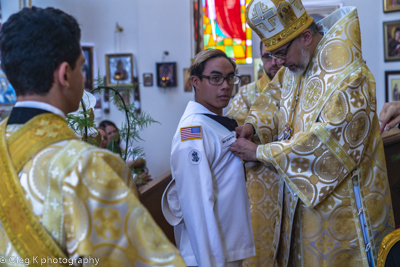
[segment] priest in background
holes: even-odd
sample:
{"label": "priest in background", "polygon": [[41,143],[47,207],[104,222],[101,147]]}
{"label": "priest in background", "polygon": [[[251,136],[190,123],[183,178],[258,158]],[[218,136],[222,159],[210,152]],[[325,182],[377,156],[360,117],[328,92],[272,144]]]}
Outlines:
{"label": "priest in background", "polygon": [[[269,238],[274,230],[273,226],[270,222],[277,211],[277,192],[272,190],[278,186],[279,179],[276,172],[272,166],[265,166],[261,163],[248,162],[245,164],[246,170],[246,176],[247,180],[246,185],[249,198],[252,221],[253,232],[256,250],[256,256],[244,260],[244,266],[259,266],[272,265],[265,256],[269,253],[273,245],[273,237]],[[236,120],[239,126],[243,125],[253,103],[264,90],[282,66],[280,61],[274,58],[269,56],[269,52],[265,50],[265,45],[261,40],[260,45],[260,55],[262,60],[265,73],[259,80],[241,87],[238,92],[232,100],[229,106],[226,116]],[[264,201],[259,200],[260,190],[266,192]],[[260,140],[256,135],[251,140],[257,144],[261,144]],[[266,218],[260,222],[260,218]]]}
{"label": "priest in background", "polygon": [[78,140],[65,121],[65,115],[78,109],[83,93],[85,80],[80,69],[85,61],[80,45],[80,27],[72,16],[53,8],[43,9],[34,7],[24,9],[13,15],[2,25],[0,36],[1,64],[4,71],[15,89],[18,100],[8,119],[0,123],[0,194],[1,240],[0,255],[7,259],[22,259],[25,263],[58,266],[74,263],[88,263],[100,266],[184,266],[183,261],[175,247],[171,244],[138,199],[135,185],[130,171],[118,156],[104,149],[100,149]]}
{"label": "priest in background", "polygon": [[282,66],[277,60],[269,56],[269,52],[265,50],[265,45],[261,40],[260,45],[260,55],[262,60],[265,73],[260,79],[256,81],[246,85],[242,86],[232,100],[230,104],[227,112],[225,116],[236,120],[239,126],[244,124],[244,122],[249,112],[251,106],[257,98],[262,91],[266,88],[267,84],[271,81]]}

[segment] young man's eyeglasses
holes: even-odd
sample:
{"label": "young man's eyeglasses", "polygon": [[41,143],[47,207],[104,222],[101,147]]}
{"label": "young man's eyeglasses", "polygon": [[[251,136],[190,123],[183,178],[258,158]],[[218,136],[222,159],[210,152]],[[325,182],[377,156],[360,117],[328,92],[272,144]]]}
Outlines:
{"label": "young man's eyeglasses", "polygon": [[229,85],[231,85],[238,84],[240,80],[240,76],[238,75],[230,75],[226,77],[221,76],[223,75],[213,74],[215,75],[206,76],[208,75],[200,75],[200,77],[208,79],[210,84],[213,85],[221,85],[224,83],[225,79]]}
{"label": "young man's eyeglasses", "polygon": [[276,54],[269,53],[269,57],[271,57],[277,59],[285,59],[286,57],[286,55],[290,46],[296,38],[292,40],[288,43],[288,45],[284,51],[275,53]]}

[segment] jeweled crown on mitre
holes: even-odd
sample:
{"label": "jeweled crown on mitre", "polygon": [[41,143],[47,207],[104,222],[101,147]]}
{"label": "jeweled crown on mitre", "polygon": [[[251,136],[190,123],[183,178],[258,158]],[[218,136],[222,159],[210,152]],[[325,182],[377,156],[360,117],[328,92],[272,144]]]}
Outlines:
{"label": "jeweled crown on mitre", "polygon": [[313,21],[313,18],[308,15],[301,1],[302,0],[252,0],[247,6],[245,14],[247,23],[257,34],[265,44],[267,51],[272,51],[284,45],[294,39],[303,31],[309,27]]}

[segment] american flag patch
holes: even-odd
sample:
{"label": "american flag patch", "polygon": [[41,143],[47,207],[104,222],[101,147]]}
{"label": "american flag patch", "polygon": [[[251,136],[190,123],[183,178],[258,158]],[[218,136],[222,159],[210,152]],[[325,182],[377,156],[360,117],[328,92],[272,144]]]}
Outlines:
{"label": "american flag patch", "polygon": [[201,126],[193,126],[189,127],[184,127],[180,129],[181,135],[181,141],[184,141],[194,139],[202,139],[202,130]]}

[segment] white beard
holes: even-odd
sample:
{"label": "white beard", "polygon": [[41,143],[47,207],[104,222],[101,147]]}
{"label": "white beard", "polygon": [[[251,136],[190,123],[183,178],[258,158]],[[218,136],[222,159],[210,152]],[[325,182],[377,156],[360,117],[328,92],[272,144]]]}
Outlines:
{"label": "white beard", "polygon": [[297,65],[296,63],[296,70],[294,71],[289,71],[296,77],[297,77],[303,74],[307,68],[308,65],[310,61],[310,54],[303,48],[299,46],[300,52],[301,50],[301,56],[300,61]]}

